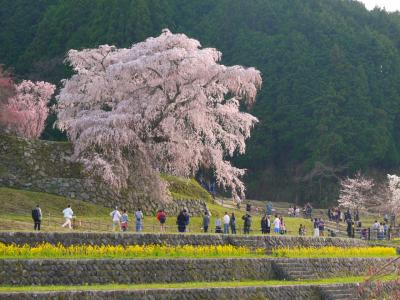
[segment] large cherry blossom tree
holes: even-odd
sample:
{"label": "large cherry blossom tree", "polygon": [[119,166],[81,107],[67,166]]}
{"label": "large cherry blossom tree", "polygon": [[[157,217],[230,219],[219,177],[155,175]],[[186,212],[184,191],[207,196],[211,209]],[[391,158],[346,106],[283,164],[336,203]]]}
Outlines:
{"label": "large cherry blossom tree", "polygon": [[353,210],[358,209],[360,210],[365,209],[371,199],[373,199],[372,190],[374,185],[374,181],[361,175],[361,173],[357,173],[354,178],[347,178],[341,181],[341,187],[338,202],[339,206]]}
{"label": "large cherry blossom tree", "polygon": [[[45,122],[48,115],[49,109],[47,104],[54,92],[55,86],[46,82],[33,82],[28,80],[24,80],[20,84],[14,85],[13,92],[13,96],[9,91],[8,94],[12,96],[7,98],[5,97],[0,103],[0,124],[6,131],[26,138],[38,138],[44,130]],[[0,79],[0,85],[9,85],[10,83],[6,79],[2,81]]]}
{"label": "large cherry blossom tree", "polygon": [[202,48],[199,42],[182,34],[173,34],[165,29],[159,37],[150,38],[127,49],[118,49],[113,46],[104,45],[94,49],[69,50],[66,60],[74,69],[76,74],[66,80],[58,98],[58,127],[66,131],[74,146],[74,157],[84,163],[87,171],[94,176],[99,176],[118,189],[126,187],[129,170],[128,159],[132,152],[140,151],[146,155],[153,169],[181,176],[193,176],[199,168],[204,167],[213,170],[218,184],[223,188],[230,188],[234,194],[243,194],[245,188],[240,178],[245,170],[234,167],[227,159],[235,154],[245,152],[245,141],[250,135],[250,131],[257,121],[256,117],[240,110],[242,103],[248,107],[254,102],[262,81],[260,72],[255,69],[238,66],[229,67],[219,64],[221,53],[214,48]]}

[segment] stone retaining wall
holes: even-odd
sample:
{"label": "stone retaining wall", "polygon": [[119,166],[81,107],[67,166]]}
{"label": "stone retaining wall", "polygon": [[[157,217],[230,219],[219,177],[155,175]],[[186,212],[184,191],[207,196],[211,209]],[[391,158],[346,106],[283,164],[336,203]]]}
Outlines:
{"label": "stone retaining wall", "polygon": [[109,245],[156,244],[181,245],[189,244],[194,245],[221,245],[225,244],[237,246],[242,246],[271,249],[277,247],[316,247],[331,246],[346,247],[367,246],[367,243],[361,240],[355,239],[323,237],[318,238],[310,237],[274,236],[255,236],[211,234],[154,234],[150,233],[146,234],[126,233],[96,233],[74,232],[59,233],[31,232],[0,232],[0,242],[7,244],[13,244],[21,245],[26,244],[33,245],[45,242],[53,244],[74,245],[86,244],[95,245],[100,245],[105,244]]}
{"label": "stone retaining wall", "polygon": [[220,281],[243,280],[264,280],[276,278],[270,260],[266,259],[143,259],[114,260],[110,259],[69,260],[59,259],[49,260],[0,260],[0,283],[6,285],[71,285],[94,284],[108,284],[115,283],[124,284],[188,282],[193,281]]}
{"label": "stone retaining wall", "polygon": [[20,300],[31,299],[114,299],[132,299],[173,300],[184,299],[197,300],[222,299],[237,300],[250,299],[254,300],[259,299],[274,299],[321,300],[320,289],[317,285],[305,285],[303,286],[285,286],[263,287],[216,288],[179,289],[163,289],[128,291],[119,290],[113,291],[82,291],[58,292],[4,293],[0,293],[0,300],[11,300],[16,299]]}
{"label": "stone retaining wall", "polygon": [[296,276],[289,277],[290,263],[284,270],[279,263],[280,259],[268,258],[219,258],[217,259],[84,259],[79,260],[71,259],[22,260],[10,259],[0,260],[0,282],[5,285],[73,285],[96,284],[113,284],[170,283],[200,281],[266,280],[270,279],[291,280],[302,279],[302,272],[315,272],[314,279],[330,277],[366,275],[370,267],[377,268],[386,264],[389,259],[376,259],[372,258],[364,259],[353,258],[329,259],[287,259],[292,265],[302,264],[305,268],[296,271]]}
{"label": "stone retaining wall", "polygon": [[[252,300],[261,299],[280,299],[284,300],[288,299],[303,300],[356,299],[369,299],[368,295],[358,295],[358,284],[354,283],[350,284],[309,285],[263,286],[265,287],[241,287],[211,288],[174,289],[130,290],[90,291],[71,291],[49,292],[40,292],[0,293],[0,300],[12,300],[16,299],[20,300],[41,299],[80,299],[113,299],[117,300],[121,299],[170,300],[175,300],[200,299],[198,300],[219,299],[239,300],[246,299]],[[400,288],[397,282],[383,282],[380,289],[384,291],[379,299],[391,299],[386,297],[392,295],[393,292],[398,292]],[[352,291],[351,297],[339,298],[342,290]]]}
{"label": "stone retaining wall", "polygon": [[[185,207],[193,215],[203,215],[207,205],[202,199],[194,200],[182,199],[174,201],[161,201],[158,194],[153,194],[152,186],[158,177],[155,173],[145,175],[148,181],[139,183],[139,177],[145,177],[141,170],[136,170],[138,176],[132,176],[138,181],[121,194],[114,191],[106,184],[90,179],[82,172],[84,166],[71,160],[71,156],[73,152],[72,145],[66,142],[57,142],[38,140],[31,140],[0,133],[0,187],[8,187],[48,193],[89,202],[108,207],[120,206],[131,210],[141,207],[146,213],[155,213],[158,209],[163,208],[171,215],[176,215]],[[143,183],[146,189],[141,188]]]}

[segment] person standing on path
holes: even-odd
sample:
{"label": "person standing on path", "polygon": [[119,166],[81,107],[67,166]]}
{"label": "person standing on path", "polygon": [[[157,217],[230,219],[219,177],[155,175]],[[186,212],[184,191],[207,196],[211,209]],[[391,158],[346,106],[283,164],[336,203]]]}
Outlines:
{"label": "person standing on path", "polygon": [[189,232],[190,216],[189,212],[185,209],[183,211],[185,218],[185,232]]}
{"label": "person standing on path", "polygon": [[223,218],[224,226],[224,234],[229,234],[229,228],[230,218],[227,212],[225,212],[225,214]]}
{"label": "person standing on path", "polygon": [[137,208],[139,209],[135,212],[136,228],[136,232],[141,232],[143,228],[142,225],[143,227],[143,220],[144,216],[141,210],[141,208]]}
{"label": "person standing on path", "polygon": [[185,210],[182,210],[177,217],[177,220],[178,232],[183,233],[186,231],[186,217],[184,211]]}
{"label": "person standing on path", "polygon": [[266,207],[266,214],[270,216],[271,214],[272,216],[273,207],[271,202],[268,202],[267,206]]}
{"label": "person standing on path", "polygon": [[36,230],[40,231],[41,222],[42,218],[42,213],[40,208],[38,204],[32,211],[32,218],[34,222],[34,230]]}
{"label": "person standing on path", "polygon": [[267,216],[266,219],[266,234],[270,234],[271,230],[271,225],[270,216]]}
{"label": "person standing on path", "polygon": [[165,213],[164,209],[160,209],[157,213],[156,217],[160,224],[160,232],[165,232],[166,213]]}
{"label": "person standing on path", "polygon": [[242,216],[242,218],[244,221],[244,226],[243,230],[244,234],[248,234],[250,233],[251,221],[251,215],[248,213],[245,214],[247,215]]}
{"label": "person standing on path", "polygon": [[63,211],[64,219],[65,217],[65,223],[61,226],[64,227],[68,226],[69,229],[72,229],[72,225],[71,221],[73,217],[73,213],[74,214],[71,208],[71,205],[68,205]]}
{"label": "person standing on path", "polygon": [[234,213],[232,213],[230,218],[230,222],[231,232],[232,234],[236,234],[236,219]]}
{"label": "person standing on path", "polygon": [[216,215],[215,226],[215,233],[222,233],[221,224],[221,220],[218,214]]}
{"label": "person standing on path", "polygon": [[261,232],[262,234],[266,234],[266,226],[267,228],[266,219],[267,219],[265,214],[261,219]]}
{"label": "person standing on path", "polygon": [[203,217],[203,227],[204,233],[207,233],[208,231],[210,220],[210,216],[208,212],[206,211]]}
{"label": "person standing on path", "polygon": [[127,211],[128,210],[124,209],[120,219],[121,221],[121,229],[123,232],[127,231],[128,227],[128,223],[129,219],[128,216]]}
{"label": "person standing on path", "polygon": [[281,222],[277,215],[275,215],[275,218],[273,223],[274,227],[274,233],[279,234],[280,232],[280,224]]}
{"label": "person standing on path", "polygon": [[324,231],[325,227],[324,229],[325,225],[324,222],[322,218],[320,218],[318,223],[319,235],[320,236],[324,236]]}
{"label": "person standing on path", "polygon": [[320,233],[319,235],[319,222],[317,218],[315,218],[313,222],[314,232],[314,237],[319,237]]}
{"label": "person standing on path", "polygon": [[110,215],[112,219],[112,231],[118,230],[121,226],[120,221],[121,217],[121,213],[119,212],[118,207],[115,207],[115,211],[114,209],[110,214]]}

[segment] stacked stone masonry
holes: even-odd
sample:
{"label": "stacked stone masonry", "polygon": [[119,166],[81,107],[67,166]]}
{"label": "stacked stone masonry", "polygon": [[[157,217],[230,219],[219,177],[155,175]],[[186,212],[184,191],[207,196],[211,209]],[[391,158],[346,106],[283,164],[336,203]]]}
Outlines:
{"label": "stacked stone masonry", "polygon": [[[153,300],[200,300],[217,299],[222,300],[226,299],[233,300],[279,299],[304,300],[322,300],[339,299],[330,293],[337,291],[349,291],[348,297],[341,299],[367,299],[361,295],[359,297],[357,284],[333,284],[329,285],[305,285],[250,287],[239,287],[233,288],[229,287],[221,288],[204,288],[182,289],[128,290],[98,291],[73,291],[51,292],[0,293],[0,300],[21,300],[40,299],[44,300],[51,299],[67,299],[72,300],[79,299],[95,299],[93,300],[108,299],[120,300],[124,299]],[[395,282],[382,283],[383,290],[390,293],[399,290],[399,285]]]}
{"label": "stacked stone masonry", "polygon": [[49,193],[69,198],[87,201],[92,203],[110,207],[117,205],[129,209],[140,207],[147,213],[153,213],[162,207],[170,214],[177,214],[182,208],[186,208],[192,215],[203,214],[207,208],[205,201],[193,199],[179,199],[165,203],[158,203],[144,199],[142,193],[136,194],[133,188],[124,196],[117,194],[106,185],[88,178],[82,173],[83,166],[70,160],[73,151],[71,144],[66,143],[37,140],[31,140],[0,134],[0,186]]}
{"label": "stacked stone masonry", "polygon": [[287,259],[288,265],[283,269],[279,263],[281,259],[267,258],[227,258],[225,259],[128,259],[124,260],[116,259],[82,259],[78,260],[70,259],[23,260],[7,259],[0,261],[0,283],[7,285],[70,285],[93,284],[108,284],[117,283],[121,284],[170,283],[206,281],[262,280],[276,279],[283,280],[290,280],[303,279],[300,271],[295,278],[290,275],[290,264],[300,264],[304,266],[303,273],[309,270],[316,275],[311,279],[331,277],[366,275],[371,267],[377,269],[387,263],[388,259],[363,258]]}
{"label": "stacked stone masonry", "polygon": [[113,299],[118,300],[122,299],[165,300],[189,300],[228,299],[232,300],[253,299],[268,299],[321,300],[319,286],[286,286],[284,287],[252,287],[230,288],[215,288],[193,289],[167,289],[126,291],[93,291],[77,292],[73,291],[69,292],[54,292],[32,293],[8,293],[0,294],[0,300],[12,300],[16,299],[20,300],[41,299],[45,300],[49,299]]}
{"label": "stacked stone masonry", "polygon": [[310,237],[278,236],[254,236],[232,235],[204,234],[160,234],[146,233],[142,234],[130,233],[100,233],[78,232],[57,233],[33,232],[0,232],[0,242],[7,244],[13,244],[22,245],[26,244],[33,245],[39,244],[45,242],[53,244],[74,245],[86,244],[93,245],[122,245],[165,244],[173,246],[178,245],[224,245],[245,246],[255,248],[264,248],[268,250],[278,247],[322,247],[326,246],[353,247],[367,246],[367,242],[357,239],[322,237],[318,238]]}

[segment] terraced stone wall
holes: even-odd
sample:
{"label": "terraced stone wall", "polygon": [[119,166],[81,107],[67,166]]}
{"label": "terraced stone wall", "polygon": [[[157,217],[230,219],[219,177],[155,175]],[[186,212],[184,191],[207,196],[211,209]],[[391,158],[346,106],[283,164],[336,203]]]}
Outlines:
{"label": "terraced stone wall", "polygon": [[151,299],[155,300],[174,299],[194,299],[198,300],[219,299],[241,300],[246,299],[296,299],[321,300],[320,287],[312,285],[310,286],[295,286],[273,287],[251,287],[229,288],[179,289],[159,289],[155,290],[119,291],[78,291],[64,292],[20,293],[17,294],[9,293],[0,294],[0,300],[12,300],[16,299],[20,300],[41,299],[45,300],[50,299],[141,299]]}
{"label": "terraced stone wall", "polygon": [[221,245],[225,244],[237,246],[245,246],[255,248],[262,248],[271,249],[277,247],[312,247],[335,246],[342,247],[367,246],[366,242],[356,239],[321,237],[320,238],[308,237],[274,236],[251,236],[235,235],[201,234],[146,234],[124,233],[84,233],[76,232],[56,233],[34,232],[0,232],[0,242],[8,244],[14,243],[20,245],[28,244],[33,245],[45,242],[53,244],[74,245],[86,244],[95,245],[112,245],[155,244],[182,245],[188,244],[195,245]]}
{"label": "terraced stone wall", "polygon": [[114,260],[110,259],[84,260],[60,260],[0,260],[0,283],[7,285],[55,285],[110,284],[116,282],[121,284],[160,283],[173,283],[195,281],[215,281],[248,280],[266,280],[275,278],[275,274],[271,265],[271,261],[267,259],[150,259],[146,260],[140,259]]}
{"label": "terraced stone wall", "polygon": [[[69,198],[81,200],[108,207],[113,207],[117,205],[132,210],[140,207],[147,213],[155,213],[158,209],[163,208],[170,214],[176,214],[185,207],[192,215],[202,215],[207,208],[205,201],[198,199],[179,199],[166,202],[160,201],[158,194],[153,194],[153,185],[156,180],[156,173],[147,174],[146,184],[133,185],[121,194],[117,193],[104,184],[90,179],[82,173],[83,166],[70,160],[73,152],[72,145],[67,142],[57,142],[38,140],[30,140],[8,135],[0,134],[0,186],[22,189],[53,194]],[[134,178],[140,178],[140,170],[136,170],[138,174]],[[144,190],[137,187],[145,185]]]}
{"label": "terraced stone wall", "polygon": [[333,277],[367,275],[370,268],[378,268],[386,264],[390,260],[369,258],[361,259],[356,258],[316,259],[287,259],[288,265],[282,266],[280,259],[270,258],[221,258],[219,259],[91,259],[72,260],[68,259],[24,260],[6,259],[0,261],[0,283],[7,285],[71,285],[94,284],[111,284],[116,282],[122,284],[170,283],[206,281],[264,280],[274,279],[285,280],[314,279]]}

